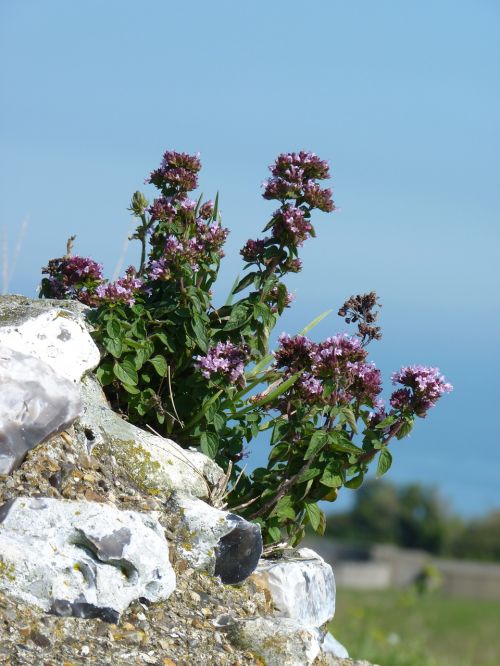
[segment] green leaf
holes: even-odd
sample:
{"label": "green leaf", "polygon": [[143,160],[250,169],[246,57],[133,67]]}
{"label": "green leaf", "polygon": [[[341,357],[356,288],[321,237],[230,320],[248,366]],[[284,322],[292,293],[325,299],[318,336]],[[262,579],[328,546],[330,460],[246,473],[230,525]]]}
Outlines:
{"label": "green leaf", "polygon": [[200,440],[200,446],[203,453],[212,459],[214,459],[218,451],[219,441],[217,437],[214,433],[202,433]]}
{"label": "green leaf", "polygon": [[410,417],[406,417],[406,418],[403,424],[396,434],[396,438],[399,440],[405,437],[410,433],[412,429],[414,424],[414,420]]}
{"label": "green leaf", "polygon": [[346,480],[345,486],[351,489],[355,489],[359,488],[362,484],[364,479],[364,475],[363,473],[359,473],[358,475],[354,477],[347,481]]}
{"label": "green leaf", "polygon": [[219,397],[223,393],[222,388],[202,404],[203,405],[201,409],[184,427],[185,430],[188,430],[198,423],[204,416],[207,411],[210,407]]}
{"label": "green leaf", "polygon": [[275,516],[281,519],[289,519],[294,520],[296,516],[295,512],[292,505],[292,499],[290,495],[286,495],[280,499],[270,515]]}
{"label": "green leaf", "polygon": [[356,433],[358,432],[357,427],[356,419],[351,407],[346,406],[341,408],[340,413],[344,417],[345,421],[349,424],[353,432]]}
{"label": "green leaf", "polygon": [[204,324],[202,320],[199,316],[195,314],[191,323],[191,328],[195,337],[196,342],[202,351],[206,353],[208,349],[208,341],[206,332]]}
{"label": "green leaf", "polygon": [[302,372],[297,373],[288,379],[277,386],[274,390],[255,401],[252,404],[236,413],[237,416],[241,415],[257,407],[265,404],[271,402],[285,392],[296,382],[298,378],[302,373]]}
{"label": "green leaf", "polygon": [[255,277],[258,273],[254,271],[249,273],[242,278],[233,289],[232,292],[234,294],[238,293],[247,287],[252,284]]}
{"label": "green leaf", "polygon": [[120,324],[116,319],[110,318],[107,322],[106,326],[106,330],[110,338],[117,338],[121,337],[122,331]]}
{"label": "green leaf", "polygon": [[226,423],[226,419],[223,414],[219,412],[214,414],[211,421],[217,433],[218,432],[219,432],[225,427]]}
{"label": "green leaf", "polygon": [[305,503],[305,507],[306,515],[314,531],[317,530],[321,522],[321,512],[317,504],[313,503]]}
{"label": "green leaf", "polygon": [[317,430],[312,436],[305,454],[304,460],[308,460],[317,454],[323,447],[327,442],[329,438],[328,433],[322,430]]}
{"label": "green leaf", "polygon": [[160,377],[165,377],[167,373],[168,365],[166,359],[162,356],[158,355],[151,358],[147,362],[151,363]]}
{"label": "green leaf", "polygon": [[217,192],[214,204],[214,207],[212,216],[212,220],[215,221],[217,220],[219,203],[219,193]]}
{"label": "green leaf", "polygon": [[121,362],[115,361],[113,368],[113,371],[117,379],[119,379],[123,384],[135,386],[138,382],[138,375],[133,363],[129,358],[124,358]]}
{"label": "green leaf", "polygon": [[315,327],[333,311],[333,309],[329,309],[319,315],[314,319],[299,332],[299,335],[305,335],[311,330]]}
{"label": "green leaf", "polygon": [[133,395],[137,395],[140,394],[140,390],[135,386],[127,384],[122,382],[122,386],[126,392],[127,392]]}
{"label": "green leaf", "polygon": [[112,366],[108,364],[103,364],[96,369],[96,375],[98,380],[101,384],[103,386],[109,385],[113,380],[115,376],[114,375]]}
{"label": "green leaf", "polygon": [[104,342],[104,346],[107,351],[116,358],[120,358],[123,352],[123,346],[122,342],[120,338],[106,338]]}
{"label": "green leaf", "polygon": [[272,542],[279,542],[281,539],[281,532],[280,528],[276,527],[269,527],[267,531],[270,538]]}
{"label": "green leaf", "polygon": [[241,328],[245,324],[248,318],[247,307],[241,303],[234,306],[232,310],[228,320],[225,325],[223,329],[225,331],[236,330],[234,329]]}
{"label": "green leaf", "polygon": [[351,442],[346,434],[342,431],[335,430],[330,433],[329,436],[331,448],[336,451],[355,454],[359,455],[363,450],[356,446]]}
{"label": "green leaf", "polygon": [[321,474],[321,469],[319,468],[310,468],[307,470],[298,478],[297,483],[302,483],[310,480]]}
{"label": "green leaf", "polygon": [[321,484],[327,487],[334,488],[340,488],[343,484],[343,479],[334,466],[327,465],[320,480]]}
{"label": "green leaf", "polygon": [[387,448],[383,448],[380,452],[377,466],[376,477],[379,478],[385,474],[388,471],[392,464],[392,456],[390,452]]}
{"label": "green leaf", "polygon": [[394,424],[397,419],[397,417],[393,415],[388,415],[385,419],[375,426],[375,429],[384,429]]}

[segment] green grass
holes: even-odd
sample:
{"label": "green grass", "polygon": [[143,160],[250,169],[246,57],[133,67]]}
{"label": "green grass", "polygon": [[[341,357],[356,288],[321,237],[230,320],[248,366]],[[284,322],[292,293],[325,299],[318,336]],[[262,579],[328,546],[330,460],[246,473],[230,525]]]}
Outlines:
{"label": "green grass", "polygon": [[346,646],[352,658],[366,659],[381,666],[500,666],[500,601],[490,601],[446,598],[435,592],[419,596],[413,588],[404,590],[364,591],[338,590],[336,614],[330,628],[335,637]]}

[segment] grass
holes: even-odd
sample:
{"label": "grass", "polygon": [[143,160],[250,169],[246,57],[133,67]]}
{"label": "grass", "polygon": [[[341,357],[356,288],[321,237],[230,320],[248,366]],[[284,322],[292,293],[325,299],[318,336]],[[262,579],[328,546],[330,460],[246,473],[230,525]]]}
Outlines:
{"label": "grass", "polygon": [[414,588],[405,590],[363,591],[341,589],[337,591],[337,604],[336,615],[329,628],[335,637],[346,646],[352,658],[365,659],[381,666],[500,666],[500,601],[446,598],[436,592],[419,595]]}

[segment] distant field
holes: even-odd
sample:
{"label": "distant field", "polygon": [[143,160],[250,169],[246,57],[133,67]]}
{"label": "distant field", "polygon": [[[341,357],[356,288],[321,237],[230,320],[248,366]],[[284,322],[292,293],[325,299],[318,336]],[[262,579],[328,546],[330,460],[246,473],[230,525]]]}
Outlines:
{"label": "distant field", "polygon": [[337,606],[336,615],[330,629],[337,639],[344,644],[353,658],[364,658],[382,666],[500,666],[500,602],[445,598],[436,593],[418,596],[414,590],[355,591],[340,589],[337,593]]}

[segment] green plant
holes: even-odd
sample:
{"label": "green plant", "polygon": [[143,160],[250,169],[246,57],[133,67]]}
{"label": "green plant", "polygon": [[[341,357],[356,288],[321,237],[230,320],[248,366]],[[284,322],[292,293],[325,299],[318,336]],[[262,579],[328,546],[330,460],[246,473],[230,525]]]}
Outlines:
{"label": "green plant", "polygon": [[[142,244],[139,267],[130,267],[124,277],[111,284],[102,278],[102,267],[91,259],[68,255],[48,263],[40,294],[45,297],[76,298],[90,306],[94,336],[104,353],[97,374],[113,407],[134,423],[154,427],[183,445],[195,445],[231,472],[232,484],[228,502],[246,516],[261,523],[267,543],[299,542],[308,523],[318,532],[324,531],[324,517],[316,502],[335,499],[341,486],[359,487],[370,462],[378,455],[378,475],[385,473],[391,464],[388,442],[408,435],[416,416],[423,416],[444,392],[452,389],[435,368],[404,367],[393,379],[404,387],[392,393],[390,413],[384,412],[379,397],[382,389],[380,372],[367,359],[366,344],[380,337],[380,329],[375,325],[377,298],[374,293],[351,297],[338,312],[349,323],[357,323],[357,338],[339,334],[317,344],[304,336],[322,315],[298,336],[281,336],[276,354],[269,354],[268,337],[291,299],[283,280],[287,274],[300,272],[299,247],[315,233],[310,217],[314,208],[328,213],[335,210],[330,191],[317,183],[329,177],[328,164],[309,152],[281,154],[270,168],[272,176],[265,184],[264,199],[280,201],[264,230],[265,238],[249,240],[240,252],[246,264],[243,278],[236,281],[225,305],[214,306],[211,289],[217,277],[228,229],[223,228],[216,202],[189,199],[188,193],[197,187],[200,158],[169,150],[149,180],[160,192],[151,205],[140,191],[134,194],[130,209],[139,223],[133,237]],[[270,430],[272,449],[268,466],[245,475],[239,466],[247,445],[264,430]]]}

